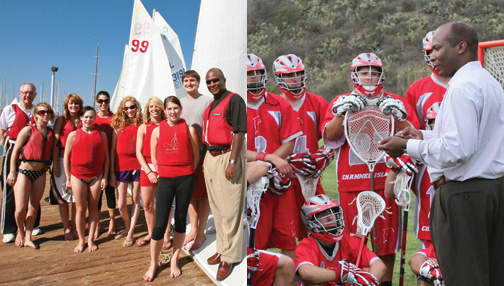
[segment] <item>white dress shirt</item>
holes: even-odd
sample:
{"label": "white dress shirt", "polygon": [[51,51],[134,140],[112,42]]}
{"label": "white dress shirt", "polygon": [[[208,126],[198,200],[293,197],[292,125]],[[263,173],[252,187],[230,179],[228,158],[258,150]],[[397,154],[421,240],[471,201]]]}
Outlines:
{"label": "white dress shirt", "polygon": [[438,113],[433,131],[422,131],[425,140],[408,140],[407,149],[409,155],[424,162],[428,165],[428,170],[432,183],[444,175],[447,179],[461,181],[473,178],[481,178],[494,179],[504,176],[504,93],[502,87],[477,60],[466,64],[458,70],[449,82],[449,87],[443,100]]}

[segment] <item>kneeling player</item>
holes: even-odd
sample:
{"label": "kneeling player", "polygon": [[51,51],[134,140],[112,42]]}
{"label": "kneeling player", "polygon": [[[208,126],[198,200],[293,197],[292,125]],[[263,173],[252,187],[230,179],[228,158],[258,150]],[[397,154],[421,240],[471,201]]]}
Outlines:
{"label": "kneeling player", "polygon": [[355,265],[358,255],[361,239],[347,235],[344,231],[344,220],[342,210],[337,202],[323,193],[308,199],[301,209],[301,215],[310,235],[308,238],[303,239],[296,249],[296,257],[295,261],[296,271],[303,281],[304,285],[311,285],[316,284],[332,286],[338,284],[346,283],[350,285],[368,285],[377,286],[386,269],[385,264],[372,252],[364,245],[359,269]]}

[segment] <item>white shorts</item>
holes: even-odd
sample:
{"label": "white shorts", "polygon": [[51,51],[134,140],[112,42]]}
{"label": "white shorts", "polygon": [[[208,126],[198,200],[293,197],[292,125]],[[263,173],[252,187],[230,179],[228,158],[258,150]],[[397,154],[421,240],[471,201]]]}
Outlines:
{"label": "white shorts", "polygon": [[56,177],[53,173],[51,176],[51,191],[58,204],[71,203],[75,202],[75,198],[74,198],[72,190],[66,188],[66,175],[64,171],[63,158],[59,157],[60,171],[60,177]]}

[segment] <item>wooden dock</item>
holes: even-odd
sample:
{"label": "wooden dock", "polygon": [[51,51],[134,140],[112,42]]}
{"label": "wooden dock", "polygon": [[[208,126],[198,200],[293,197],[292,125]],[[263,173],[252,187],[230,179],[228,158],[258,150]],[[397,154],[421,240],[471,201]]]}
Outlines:
{"label": "wooden dock", "polygon": [[[101,229],[100,235],[96,242],[99,248],[95,253],[89,253],[86,248],[83,253],[74,253],[73,250],[78,241],[64,241],[62,226],[57,205],[51,205],[43,200],[41,201],[42,213],[40,226],[44,234],[33,237],[35,242],[40,245],[40,249],[36,250],[28,247],[19,248],[13,243],[4,244],[0,240],[0,285],[84,285],[88,284],[99,285],[136,285],[140,284],[157,285],[215,285],[196,264],[191,257],[182,252],[179,264],[183,274],[177,278],[170,278],[170,271],[169,264],[162,267],[153,283],[147,283],[142,280],[142,276],[148,270],[150,257],[149,244],[140,247],[135,244],[126,248],[122,246],[124,239],[116,240],[107,237],[108,217],[105,195],[100,219]],[[145,236],[147,232],[143,211],[142,210],[135,232],[135,239],[137,240]],[[125,228],[119,213],[116,209],[116,231]],[[46,190],[44,197],[48,196],[48,186]],[[166,253],[172,253],[170,248]]]}

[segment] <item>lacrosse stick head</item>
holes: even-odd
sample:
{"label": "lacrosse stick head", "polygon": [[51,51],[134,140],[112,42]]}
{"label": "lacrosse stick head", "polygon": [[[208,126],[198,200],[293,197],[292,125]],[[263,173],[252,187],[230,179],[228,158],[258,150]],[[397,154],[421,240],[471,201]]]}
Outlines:
{"label": "lacrosse stick head", "polygon": [[411,196],[410,192],[412,180],[412,177],[405,172],[402,168],[397,174],[395,179],[394,184],[393,190],[396,198],[395,200],[397,205],[401,207],[405,208],[405,210],[409,210],[409,206],[411,201]]}
{"label": "lacrosse stick head", "polygon": [[351,149],[360,160],[367,164],[371,173],[374,169],[374,165],[383,158],[385,152],[378,149],[378,142],[387,137],[393,135],[394,125],[394,121],[389,114],[389,116],[385,115],[371,102],[366,108],[358,112],[348,111],[345,116],[344,123],[344,130],[346,139]]}
{"label": "lacrosse stick head", "polygon": [[258,180],[250,185],[247,189],[247,198],[248,218],[250,227],[255,229],[257,225],[260,215],[260,201],[262,196],[264,192],[266,192],[269,186],[269,179],[264,176]]}
{"label": "lacrosse stick head", "polygon": [[315,195],[316,193],[319,177],[308,176],[304,176],[298,173],[294,173],[300,183],[301,191],[305,200],[307,200]]}
{"label": "lacrosse stick head", "polygon": [[303,221],[311,235],[318,239],[330,242],[335,242],[341,240],[343,236],[344,224],[343,212],[338,203],[333,199],[324,194],[320,194],[312,197],[305,202],[301,208],[301,215]]}
{"label": "lacrosse stick head", "polygon": [[376,219],[380,216],[385,209],[386,205],[385,201],[381,196],[374,192],[368,191],[364,191],[358,194],[356,201],[358,213],[357,218],[357,231],[355,235],[359,237],[368,233],[372,228]]}

